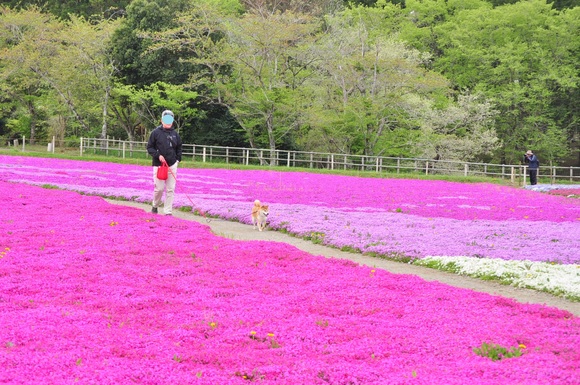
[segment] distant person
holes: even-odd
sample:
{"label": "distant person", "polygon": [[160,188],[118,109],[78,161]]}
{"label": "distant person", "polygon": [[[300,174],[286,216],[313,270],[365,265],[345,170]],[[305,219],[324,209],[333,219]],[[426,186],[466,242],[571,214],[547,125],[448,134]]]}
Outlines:
{"label": "distant person", "polygon": [[[162,112],[161,120],[161,124],[152,131],[147,144],[147,152],[152,158],[154,185],[154,192],[152,206],[152,213],[158,213],[158,209],[163,202],[163,211],[165,215],[172,215],[172,210],[176,181],[177,167],[182,157],[182,141],[179,135],[174,128],[174,113],[168,109]],[[169,171],[167,180],[162,180],[157,178],[157,170],[165,162],[169,167]],[[165,202],[161,201],[165,190]]]}
{"label": "distant person", "polygon": [[530,180],[530,184],[532,185],[536,185],[537,183],[537,177],[539,166],[539,161],[536,155],[530,150],[528,150],[525,155],[524,158],[524,162],[529,165],[528,166],[528,172]]}

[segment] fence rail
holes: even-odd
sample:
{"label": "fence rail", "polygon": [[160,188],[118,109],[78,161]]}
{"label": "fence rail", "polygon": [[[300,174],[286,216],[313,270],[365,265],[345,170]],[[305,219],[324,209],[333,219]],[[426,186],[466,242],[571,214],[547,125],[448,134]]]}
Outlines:
{"label": "fence rail", "polygon": [[[354,170],[381,173],[418,173],[429,175],[483,176],[497,178],[508,179],[515,184],[526,184],[527,167],[523,165],[510,165],[412,158],[385,157],[297,151],[260,149],[183,144],[183,158],[197,162],[268,166],[297,167],[315,169],[340,170]],[[71,150],[78,149],[79,156],[89,153],[126,158],[147,159],[146,142],[113,139],[83,138],[58,142],[54,139],[49,142],[27,146],[25,138],[12,141],[1,140],[2,146],[7,145],[23,151],[44,150],[54,153],[56,148]],[[580,183],[580,167],[541,166],[537,177],[552,183],[561,182]]]}

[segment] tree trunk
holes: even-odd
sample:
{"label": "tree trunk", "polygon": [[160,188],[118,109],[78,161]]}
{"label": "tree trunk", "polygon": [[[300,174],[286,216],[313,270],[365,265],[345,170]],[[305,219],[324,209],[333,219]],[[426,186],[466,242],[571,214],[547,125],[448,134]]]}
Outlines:
{"label": "tree trunk", "polygon": [[103,106],[103,118],[102,122],[101,139],[105,139],[107,136],[107,121],[108,107],[108,103],[110,91],[110,87],[106,87],[105,94],[105,96]]}
{"label": "tree trunk", "polygon": [[36,140],[36,115],[34,105],[32,102],[28,102],[27,105],[30,116],[30,144],[34,145]]}
{"label": "tree trunk", "polygon": [[269,111],[266,119],[266,123],[269,141],[270,157],[270,166],[277,166],[276,145],[274,131],[273,117],[274,113],[273,109]]}

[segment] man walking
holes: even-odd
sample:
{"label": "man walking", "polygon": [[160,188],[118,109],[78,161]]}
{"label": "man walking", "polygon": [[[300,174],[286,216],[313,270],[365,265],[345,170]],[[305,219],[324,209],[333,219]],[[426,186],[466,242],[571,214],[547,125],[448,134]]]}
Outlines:
{"label": "man walking", "polygon": [[[181,161],[182,153],[182,142],[180,137],[174,128],[174,113],[168,109],[162,112],[161,120],[161,124],[152,131],[147,144],[147,152],[152,156],[152,160],[154,181],[154,192],[152,206],[152,213],[158,213],[158,208],[163,203],[163,210],[165,215],[172,215],[172,208],[176,183],[177,165]],[[169,166],[169,172],[167,180],[158,179],[157,174],[158,168],[165,163]],[[165,202],[161,201],[165,190]]]}

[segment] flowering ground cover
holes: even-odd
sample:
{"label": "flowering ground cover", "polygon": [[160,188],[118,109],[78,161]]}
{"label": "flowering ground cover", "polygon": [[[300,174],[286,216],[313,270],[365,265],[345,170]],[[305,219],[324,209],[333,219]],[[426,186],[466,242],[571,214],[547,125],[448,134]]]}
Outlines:
{"label": "flowering ground cover", "polygon": [[452,256],[429,256],[424,258],[416,260],[415,264],[478,278],[496,280],[514,286],[544,291],[576,301],[580,301],[580,264],[557,264],[542,262],[521,261],[483,258]]}
{"label": "flowering ground cover", "polygon": [[[580,375],[580,319],[565,311],[538,305],[523,305],[512,300],[422,280],[414,276],[397,275],[344,261],[313,256],[286,245],[272,242],[242,242],[216,237],[202,224],[151,214],[138,209],[110,205],[98,197],[0,180],[0,372],[0,383],[191,384],[444,384],[576,384]],[[30,169],[30,174],[38,178],[38,168]]]}
{"label": "flowering ground cover", "polygon": [[566,185],[558,184],[538,184],[536,185],[526,185],[525,188],[532,191],[538,191],[548,193],[548,194],[564,196],[570,198],[580,198],[580,184],[570,184]]}
{"label": "flowering ground cover", "polygon": [[580,187],[575,187],[576,185],[572,188],[556,188],[549,191],[550,194],[564,196],[572,198],[580,198]]}
{"label": "flowering ground cover", "polygon": [[[545,291],[574,300],[580,300],[580,201],[545,194],[535,191],[483,183],[471,184],[449,182],[396,179],[378,179],[297,172],[192,169],[182,167],[179,171],[175,205],[186,206],[227,219],[250,223],[249,207],[255,198],[270,204],[270,227],[327,245],[430,266],[437,266],[463,274],[495,278],[505,283]],[[0,180],[40,185],[48,185],[79,192],[146,202],[152,199],[152,167],[71,160],[0,156]],[[541,267],[542,274],[530,274],[528,264]],[[454,258],[452,265],[439,263],[437,259]],[[577,267],[564,269],[557,267],[563,264]],[[541,280],[550,275],[549,284]]]}
{"label": "flowering ground cover", "polygon": [[580,196],[580,188],[576,188],[578,189],[561,189],[550,191],[550,194],[556,195],[560,195],[568,197],[574,197],[579,198]]}
{"label": "flowering ground cover", "polygon": [[524,187],[528,190],[546,192],[552,194],[568,196],[576,196],[576,197],[580,195],[580,185],[576,184],[569,184],[565,185],[561,184],[538,184],[536,185],[527,185]]}
{"label": "flowering ground cover", "polygon": [[[270,204],[270,226],[334,247],[393,257],[420,258],[427,256],[460,256],[569,264],[578,264],[580,260],[580,201],[511,187],[483,183],[471,184],[429,180],[379,179],[294,172],[226,170],[180,168],[175,202],[176,206],[190,206],[213,215],[246,223],[250,222],[249,207],[255,198]],[[150,201],[152,194],[152,167],[68,160],[0,156],[0,180],[40,185],[49,184],[65,189],[144,202]]]}

